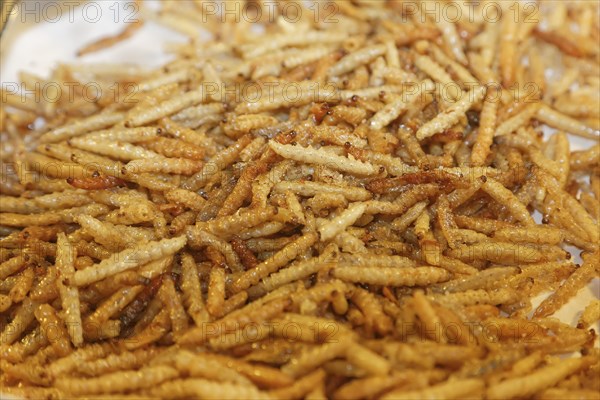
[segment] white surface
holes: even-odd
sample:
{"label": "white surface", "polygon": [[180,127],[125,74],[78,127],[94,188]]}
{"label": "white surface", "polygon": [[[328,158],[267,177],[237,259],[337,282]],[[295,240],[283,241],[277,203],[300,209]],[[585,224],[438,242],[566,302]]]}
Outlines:
{"label": "white surface", "polygon": [[[102,10],[99,19],[94,16],[94,9],[88,7],[86,13],[84,0],[75,0],[70,3],[80,3],[80,7],[62,10],[61,19],[57,21],[49,8],[44,12],[43,6],[38,5],[39,15],[28,15],[24,17],[17,13],[23,10],[23,5],[17,4],[17,12],[12,13],[8,26],[0,41],[0,83],[18,82],[18,71],[23,70],[35,73],[43,77],[48,77],[51,70],[58,62],[115,63],[131,62],[150,67],[159,66],[169,59],[162,50],[165,43],[184,40],[182,36],[152,23],[148,23],[131,38],[109,49],[78,58],[75,53],[83,46],[101,37],[119,32],[126,25],[125,18],[133,12],[125,0],[105,0],[93,2]],[[594,298],[600,298],[600,280],[595,278],[588,287],[554,315],[563,321],[574,325],[584,307]],[[593,142],[572,136],[571,144],[574,150],[588,148]],[[29,5],[27,10],[35,10],[34,5]],[[542,300],[540,296],[534,306]],[[117,16],[115,9],[120,9]],[[36,0],[27,2],[35,4]],[[36,3],[42,3],[46,0],[42,0]],[[597,324],[596,331],[600,330]],[[135,13],[130,17],[135,18]]]}
{"label": "white surface", "polygon": [[[150,67],[163,65],[169,58],[163,51],[164,44],[168,42],[183,41],[183,36],[149,21],[132,37],[108,49],[80,57],[76,57],[77,50],[100,38],[118,33],[140,16],[140,11],[133,9],[131,1],[117,0],[86,1],[82,0],[65,1],[62,11],[46,5],[62,3],[57,1],[29,0],[22,3],[17,3],[10,17],[7,28],[0,41],[0,80],[3,84],[7,82],[18,82],[18,72],[23,70],[47,77],[52,68],[59,63],[75,62],[96,63],[134,63]],[[77,8],[68,4],[81,4]],[[85,4],[95,4],[91,8]]]}

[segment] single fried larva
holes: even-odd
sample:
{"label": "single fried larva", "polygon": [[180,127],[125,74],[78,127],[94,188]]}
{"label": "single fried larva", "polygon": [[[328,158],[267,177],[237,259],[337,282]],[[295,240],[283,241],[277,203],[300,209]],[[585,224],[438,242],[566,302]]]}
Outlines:
{"label": "single fried larva", "polygon": [[271,390],[269,393],[272,398],[300,398],[306,395],[308,396],[305,398],[310,398],[310,392],[324,383],[326,372],[322,369],[318,369],[313,372],[298,380],[293,384],[286,388]]}
{"label": "single fried larva", "polygon": [[35,318],[34,314],[35,310],[39,305],[28,298],[26,298],[18,307],[11,321],[5,327],[0,336],[2,339],[2,343],[9,345],[16,341],[34,319]]}
{"label": "single fried larva", "polygon": [[233,215],[224,216],[205,222],[198,224],[196,228],[192,228],[192,231],[195,230],[206,227],[207,230],[218,236],[225,237],[232,236],[232,229],[247,229],[261,224],[267,221],[277,214],[277,210],[273,207],[268,207],[264,209],[259,208],[249,209],[242,209]]}
{"label": "single fried larva", "polygon": [[458,279],[445,282],[439,285],[441,290],[446,293],[462,292],[467,290],[484,289],[493,289],[496,284],[503,279],[519,274],[519,270],[515,267],[491,267],[473,276],[462,277]]}
{"label": "single fried larva", "polygon": [[564,255],[564,252],[559,249],[555,252],[543,252],[534,245],[508,242],[493,241],[493,242],[474,243],[467,245],[461,245],[450,251],[449,255],[469,263],[475,260],[487,260],[496,262],[509,264],[522,263],[532,263],[544,261],[550,261]]}
{"label": "single fried larva", "polygon": [[194,378],[188,379],[176,380],[164,383],[154,389],[150,390],[151,395],[159,397],[184,398],[195,397],[217,400],[227,398],[264,399],[270,399],[268,393],[258,390],[255,386],[249,385],[241,385],[236,383],[226,382],[216,382],[204,379]]}
{"label": "single fried larva", "polygon": [[186,227],[194,223],[197,219],[199,213],[192,211],[184,211],[174,217],[170,222],[168,230],[171,235],[177,235],[183,233]]}
{"label": "single fried larva", "polygon": [[340,266],[368,266],[376,268],[393,268],[416,267],[418,262],[407,257],[401,256],[375,255],[348,255],[342,254],[340,258]]}
{"label": "single fried larva", "polygon": [[266,144],[266,139],[261,136],[257,136],[240,154],[240,160],[243,162],[248,162],[258,157],[263,150]]}
{"label": "single fried larva", "polygon": [[404,214],[410,207],[419,202],[434,197],[440,193],[440,189],[438,185],[434,184],[424,184],[409,189],[401,195],[397,201],[393,202],[370,200],[365,203],[367,207],[364,214],[376,214],[399,215]]}
{"label": "single fried larva", "polygon": [[99,328],[112,317],[121,311],[141,293],[144,287],[138,284],[137,286],[125,287],[116,291],[98,306],[94,312],[83,320],[83,324],[85,332],[89,332],[86,336],[91,339],[94,333],[100,331]]}
{"label": "single fried larva", "polygon": [[437,314],[435,309],[421,290],[418,290],[413,293],[412,302],[415,314],[419,318],[426,336],[427,336],[432,340],[441,343],[446,343],[448,338],[439,332],[439,327],[442,326],[440,318]]}
{"label": "single fried larva", "polygon": [[173,239],[166,239],[156,242],[152,242],[124,250],[121,252],[87,269],[75,272],[69,284],[76,286],[83,286],[98,281],[116,273],[142,265],[148,262],[153,261],[176,252],[186,244],[186,236],[181,236]]}
{"label": "single fried larva", "polygon": [[122,30],[118,33],[114,35],[110,36],[106,36],[96,40],[88,44],[81,48],[77,51],[77,55],[81,56],[108,48],[132,36],[138,30],[143,26],[144,22],[140,20],[137,20],[132,23],[128,25]]}
{"label": "single fried larva", "polygon": [[208,287],[206,306],[210,314],[215,315],[221,315],[223,306],[225,299],[225,271],[221,268],[217,267],[213,267],[210,274],[210,279]]}
{"label": "single fried larva", "polygon": [[202,160],[206,152],[204,148],[191,143],[183,142],[185,141],[164,137],[156,137],[151,140],[144,142],[144,147],[166,157],[182,158],[186,158],[194,160]]}
{"label": "single fried larva", "polygon": [[205,163],[201,171],[198,172],[186,180],[181,186],[183,189],[195,191],[203,187],[211,177],[234,162],[238,158],[240,153],[245,147],[251,143],[252,139],[250,135],[243,135],[236,141],[235,145],[230,146],[215,155]]}
{"label": "single fried larva", "polygon": [[518,26],[515,20],[503,19],[501,23],[500,34],[503,39],[500,41],[499,52],[499,59],[500,63],[499,67],[502,84],[507,87],[515,83],[515,73],[517,60],[516,47],[516,37]]}
{"label": "single fried larva", "polygon": [[551,244],[555,245],[560,243],[563,239],[563,235],[560,230],[554,227],[541,225],[543,226],[532,226],[525,228],[504,228],[494,232],[493,237],[500,241],[511,241],[532,243],[541,244]]}
{"label": "single fried larva", "polygon": [[[361,137],[351,130],[347,128],[342,128],[335,126],[323,125],[319,125],[311,129],[315,140],[323,141],[340,146],[347,146],[346,143],[361,148],[365,147],[367,143],[365,139]],[[349,120],[357,125],[361,123],[365,119],[367,114],[363,109],[344,106],[339,106],[333,109],[338,113],[337,119],[338,118],[345,121]],[[325,116],[327,112],[329,112],[335,115],[332,110],[325,110]],[[364,114],[360,115],[353,115],[356,114],[360,114],[361,110]],[[345,108],[338,109],[338,107],[343,107]]]}
{"label": "single fried larva", "polygon": [[158,129],[153,127],[141,127],[137,128],[130,128],[112,129],[96,131],[92,132],[80,137],[80,140],[84,140],[89,139],[97,141],[109,141],[135,143],[144,143],[158,139]]}
{"label": "single fried larva", "polygon": [[78,215],[76,220],[80,225],[85,233],[89,234],[93,237],[95,241],[109,249],[117,251],[135,244],[138,238],[134,238],[127,234],[127,232],[119,229],[113,224],[109,222],[104,222],[88,215]]}
{"label": "single fried larva", "polygon": [[596,391],[592,389],[570,389],[554,388],[550,388],[541,392],[540,396],[546,399],[553,400],[558,400],[563,399],[570,396],[577,396],[583,398],[593,399],[596,394]]}
{"label": "single fried larva", "polygon": [[282,66],[286,68],[292,68],[318,60],[325,56],[335,49],[331,46],[321,46],[317,45],[306,48],[301,51],[296,51],[287,54],[285,59],[282,62]]}
{"label": "single fried larva", "polygon": [[188,328],[188,316],[185,311],[179,294],[176,290],[172,279],[164,279],[162,285],[158,292],[158,296],[168,310],[171,321],[172,332],[176,338],[180,337]]}
{"label": "single fried larva", "polygon": [[137,127],[159,119],[176,113],[186,108],[204,101],[206,98],[206,92],[200,88],[197,89],[190,91],[173,98],[165,100],[155,107],[138,110],[128,113],[126,117],[125,125],[131,127]]}
{"label": "single fried larva", "polygon": [[252,185],[254,180],[260,175],[267,172],[269,167],[269,160],[273,159],[275,155],[270,152],[265,152],[259,160],[249,162],[242,172],[241,175],[232,191],[225,200],[217,215],[220,217],[231,214],[242,206],[246,197],[252,192]]}
{"label": "single fried larva", "polygon": [[298,146],[280,144],[274,141],[270,141],[269,145],[275,152],[283,157],[306,163],[311,163],[325,165],[340,171],[361,175],[374,175],[378,173],[378,169],[370,163],[364,163],[357,160],[336,155],[336,154],[319,149],[309,148]]}
{"label": "single fried larva", "polygon": [[264,238],[265,234],[254,238],[250,238],[247,242],[249,249],[257,253],[264,252],[270,252],[279,250],[297,238],[297,236],[286,236],[278,238],[272,239],[268,238]]}
{"label": "single fried larva", "polygon": [[121,205],[118,209],[110,211],[105,217],[104,220],[115,225],[131,225],[160,219],[159,218],[160,212],[153,203],[141,199],[134,203],[128,203]]}
{"label": "single fried larva", "polygon": [[324,345],[306,349],[299,356],[283,366],[282,367],[282,371],[287,374],[297,378],[302,376],[313,370],[317,367],[328,361],[336,358],[344,354],[347,350],[351,342],[350,338],[342,337],[337,340],[324,344]]}
{"label": "single fried larva", "polygon": [[330,185],[322,183],[306,181],[283,181],[274,185],[274,190],[283,192],[289,190],[300,195],[310,197],[321,193],[342,194],[347,200],[354,201],[362,201],[370,199],[373,195],[368,191],[359,187],[350,187],[335,185]]}
{"label": "single fried larva", "polygon": [[180,350],[174,357],[173,362],[177,369],[188,374],[192,377],[209,379],[221,382],[230,382],[245,385],[250,385],[251,383],[248,379],[234,369],[229,368],[227,363],[217,358],[200,354],[195,354],[186,350]]}
{"label": "single fried larva", "polygon": [[376,376],[356,379],[339,387],[333,395],[334,399],[342,399],[357,400],[371,395],[375,395],[381,392],[386,391],[391,388],[411,381],[418,380],[416,370],[408,370],[406,371],[398,372],[385,376]]}
{"label": "single fried larva", "polygon": [[40,324],[41,329],[44,333],[56,353],[59,357],[63,357],[69,354],[72,350],[71,343],[69,340],[69,336],[67,332],[67,326],[59,318],[54,308],[47,304],[42,304],[36,309],[35,314],[36,318]]}
{"label": "single fried larva", "polygon": [[335,238],[335,243],[345,252],[353,254],[366,253],[368,251],[363,241],[357,237],[347,232],[343,232]]}
{"label": "single fried larva", "polygon": [[537,119],[551,127],[562,130],[569,133],[597,141],[600,136],[600,130],[589,126],[577,120],[559,112],[546,105],[541,105],[537,111],[536,116]]}
{"label": "single fried larva", "polygon": [[[553,195],[545,200],[549,200],[552,198],[557,199],[564,204],[565,208],[569,210],[570,219],[581,229],[586,232],[580,236],[588,239],[596,243],[600,238],[600,234],[598,230],[598,222],[594,221],[593,219],[581,204],[571,195],[560,188],[560,183],[552,176],[551,176],[542,170],[538,170],[535,172],[544,178],[544,187]],[[556,208],[556,213],[560,215],[560,210]]]}
{"label": "single fried larva", "polygon": [[578,321],[577,327],[585,329],[600,319],[600,300],[595,299],[591,301],[586,307],[580,317]]}
{"label": "single fried larva", "polygon": [[61,143],[51,144],[42,145],[37,148],[37,151],[43,154],[68,162],[74,162],[88,168],[93,172],[96,171],[107,176],[111,176],[117,178],[122,178],[122,172],[123,164],[101,155],[78,149]]}
{"label": "single fried larva", "polygon": [[24,214],[4,213],[0,213],[0,224],[7,226],[22,226],[24,227],[34,225],[53,225],[62,222],[61,216],[54,212],[49,213],[32,214],[22,215]]}
{"label": "single fried larva", "polygon": [[554,45],[563,52],[572,56],[577,57],[581,57],[583,56],[582,52],[576,43],[574,43],[568,39],[556,34],[555,32],[537,29],[534,30],[534,35],[542,40]]}
{"label": "single fried larva", "polygon": [[515,131],[529,122],[529,120],[535,116],[539,109],[540,105],[536,103],[533,103],[526,106],[521,112],[514,116],[504,121],[496,127],[495,136],[507,135]]}
{"label": "single fried larva", "polygon": [[122,370],[133,369],[137,367],[141,367],[160,353],[160,350],[152,348],[148,349],[141,349],[130,352],[126,351],[119,354],[111,354],[106,357],[93,360],[82,363],[78,366],[78,373],[82,374],[89,377],[97,376]]}
{"label": "single fried larva", "polygon": [[371,150],[361,149],[344,144],[345,150],[356,158],[364,161],[368,161],[374,164],[381,165],[385,167],[389,174],[398,176],[413,172],[417,172],[419,170],[413,166],[407,164],[397,157],[394,157],[388,154],[380,153]]}
{"label": "single fried larva", "polygon": [[220,317],[226,315],[240,308],[245,305],[249,297],[248,291],[243,291],[235,294],[229,297],[223,304]]}
{"label": "single fried larva", "polygon": [[355,223],[364,213],[367,207],[365,203],[352,203],[348,208],[335,218],[325,223],[319,228],[320,240],[327,241],[343,231],[349,226]]}
{"label": "single fried larva", "polygon": [[127,163],[125,167],[128,173],[138,174],[148,172],[168,174],[188,175],[192,175],[200,170],[203,165],[202,161],[193,160],[185,158],[174,158],[158,157],[133,160]]}
{"label": "single fried larva", "polygon": [[383,55],[385,53],[386,49],[384,45],[380,45],[376,46],[373,46],[356,51],[340,60],[328,70],[328,76],[338,76],[353,70],[359,66],[367,63],[379,56]]}
{"label": "single fried larva", "polygon": [[250,269],[255,267],[259,263],[254,253],[250,249],[244,241],[234,236],[231,240],[231,244],[233,249],[239,257],[241,262],[245,269]]}
{"label": "single fried larva", "polygon": [[372,375],[379,375],[384,376],[388,374],[391,368],[391,364],[390,361],[381,356],[377,353],[357,343],[352,343],[347,350],[346,356],[349,362],[353,364],[353,365],[366,371]]}
{"label": "single fried larva", "polygon": [[74,207],[82,206],[92,202],[92,201],[86,193],[81,191],[76,190],[74,191],[65,191],[58,193],[54,193],[41,196],[34,199],[34,202],[45,209],[55,209],[55,210]]}
{"label": "single fried larva", "polygon": [[[344,282],[336,279],[330,282],[316,284],[308,290],[295,292],[291,296],[292,301],[295,306],[299,306],[305,302],[319,303],[323,301],[329,301],[333,299],[333,293],[338,292],[347,293],[348,288]],[[287,288],[283,286],[278,289]]]}
{"label": "single fried larva", "polygon": [[197,325],[201,325],[209,320],[209,316],[205,307],[196,264],[192,256],[188,253],[184,253],[181,260],[182,266],[183,282],[181,286],[183,293],[183,301],[191,317]]}
{"label": "single fried larva", "polygon": [[47,347],[49,344],[46,335],[42,334],[40,327],[38,326],[25,336],[18,342],[11,345],[4,345],[0,346],[0,353],[4,359],[12,363],[22,362],[24,358],[38,352],[40,350]]}
{"label": "single fried larva", "polygon": [[22,301],[28,293],[32,287],[34,280],[35,274],[33,268],[28,267],[19,274],[18,279],[15,284],[11,289],[9,293],[9,296],[13,304],[14,303],[18,303]]}
{"label": "single fried larva", "polygon": [[382,267],[376,269],[366,270],[360,267],[346,266],[339,268],[335,268],[331,273],[336,277],[345,281],[380,285],[401,286],[422,286],[447,280],[450,276],[449,272],[441,268],[429,267],[403,268],[399,269]]}
{"label": "single fried larva", "polygon": [[497,90],[490,88],[487,93],[483,104],[480,118],[479,127],[475,143],[473,145],[473,149],[471,155],[471,162],[475,165],[484,165],[490,151],[491,144],[496,131],[496,125],[498,102],[496,99],[497,95]]}
{"label": "single fried larva", "polygon": [[429,80],[427,80],[413,84],[416,89],[401,95],[395,100],[389,103],[375,114],[369,121],[369,127],[374,130],[379,130],[383,128],[405,111],[416,101],[425,94],[433,90],[435,86],[433,82]]}
{"label": "single fried larva", "polygon": [[231,290],[236,293],[258,283],[260,279],[264,278],[270,274],[275,272],[290,261],[294,259],[301,253],[312,246],[318,239],[317,234],[312,232],[304,235],[287,245],[282,249],[271,257],[253,269],[242,273],[231,286]]}
{"label": "single fried larva", "polygon": [[[447,92],[450,98],[447,101],[457,100],[462,93],[462,89],[442,67],[429,57],[425,55],[420,55],[415,58],[415,66],[427,74],[431,78],[446,87],[446,89],[452,88],[454,89]],[[469,82],[475,82],[474,80]]]}
{"label": "single fried larva", "polygon": [[390,318],[384,311],[383,306],[379,298],[375,295],[361,288],[354,288],[350,298],[351,302],[358,307],[365,317],[365,321],[366,328],[370,331],[375,331],[383,335],[387,334],[392,330],[393,324]]}
{"label": "single fried larva", "polygon": [[546,388],[552,384],[557,378],[561,376],[565,377],[575,372],[581,367],[583,361],[580,357],[579,359],[570,359],[544,366],[527,375],[509,379],[491,386],[487,388],[487,394],[490,398],[524,396],[542,389]]}
{"label": "single fried larva", "polygon": [[516,199],[513,193],[493,178],[487,178],[482,187],[483,190],[496,200],[507,206],[515,219],[526,225],[533,225],[534,223],[533,219],[521,202]]}
{"label": "single fried larva", "polygon": [[486,304],[496,305],[505,303],[509,304],[517,300],[518,294],[515,290],[511,289],[502,288],[496,290],[488,289],[490,290],[477,289],[460,292],[444,294],[439,294],[433,295],[433,299],[442,304],[449,303],[457,303],[465,305]]}
{"label": "single fried larva", "polygon": [[134,333],[124,345],[126,349],[131,351],[137,349],[150,345],[161,339],[171,329],[171,320],[167,309],[161,309],[162,305],[160,301],[157,300],[155,313],[149,313],[148,316],[149,321],[146,325],[138,329],[137,324],[134,329]]}
{"label": "single fried larva", "polygon": [[112,393],[119,393],[134,389],[146,388],[174,378],[178,376],[178,372],[174,368],[167,366],[149,366],[137,371],[121,371],[107,374],[101,377],[84,379],[76,378],[59,378],[56,382],[56,386],[64,391],[73,395]]}
{"label": "single fried larva", "polygon": [[83,342],[83,335],[82,331],[83,327],[81,316],[79,293],[77,289],[70,286],[64,282],[70,280],[75,272],[74,263],[77,251],[64,234],[59,234],[57,243],[56,268],[58,275],[56,282],[60,296],[64,315],[64,321],[69,328],[68,332],[72,342],[76,346],[80,346]]}
{"label": "single fried larva", "polygon": [[597,165],[600,161],[600,149],[597,145],[586,150],[576,151],[571,153],[570,162],[570,167],[573,169],[581,170],[593,165]]}
{"label": "single fried larva", "polygon": [[185,69],[177,69],[163,75],[146,79],[139,83],[137,89],[142,92],[146,91],[150,91],[158,88],[162,86],[174,83],[178,83],[187,81],[191,76],[190,70]]}
{"label": "single fried larva", "polygon": [[2,203],[2,212],[17,213],[38,213],[44,209],[39,205],[32,199],[28,199],[20,198],[9,196],[0,196],[0,200]]}
{"label": "single fried larva", "polygon": [[67,374],[76,369],[79,364],[86,361],[101,358],[106,356],[113,350],[113,346],[109,343],[103,343],[99,344],[92,344],[83,348],[76,350],[67,356],[53,361],[48,367],[49,374],[52,378]]}
{"label": "single fried larva", "polygon": [[227,266],[234,272],[239,272],[243,270],[243,267],[238,256],[234,251],[231,244],[220,238],[206,231],[201,230],[197,228],[187,228],[187,235],[189,240],[190,246],[194,247],[199,246],[212,246],[216,250],[223,254],[227,263]]}
{"label": "single fried larva", "polygon": [[54,143],[92,131],[105,128],[116,124],[124,119],[125,114],[121,112],[113,112],[115,111],[97,114],[81,120],[77,120],[70,124],[65,125],[50,131],[41,136],[40,139],[40,143]]}
{"label": "single fried larva", "polygon": [[569,298],[593,278],[595,269],[597,265],[600,254],[597,249],[594,254],[585,254],[582,256],[583,260],[583,265],[575,270],[563,283],[558,289],[541,303],[535,311],[534,315],[537,317],[544,317],[552,314],[558,310],[566,301]]}
{"label": "single fried larva", "polygon": [[106,206],[99,204],[92,203],[87,205],[60,210],[56,211],[56,210],[35,214],[31,214],[25,215],[21,214],[5,213],[0,213],[0,223],[4,225],[11,226],[54,225],[62,222],[69,223],[75,222],[74,221],[75,216],[82,213],[94,216],[102,215],[107,213],[108,209]]}
{"label": "single fried larva", "polygon": [[254,114],[247,114],[245,115],[241,115],[233,118],[224,125],[224,133],[229,136],[234,138],[247,133],[254,129],[260,128],[276,124],[280,121],[270,115]]}
{"label": "single fried larva", "polygon": [[98,153],[105,156],[122,161],[160,157],[160,155],[143,147],[126,142],[118,141],[112,141],[109,139],[85,136],[69,140],[69,144],[79,149],[92,152]]}
{"label": "single fried larva", "polygon": [[325,248],[322,254],[318,257],[292,264],[288,267],[280,270],[263,279],[258,285],[260,289],[265,292],[269,292],[288,283],[307,277],[315,273],[324,268],[332,267],[337,256],[335,246],[330,245]]}
{"label": "single fried larva", "polygon": [[93,176],[95,171],[90,168],[86,168],[81,165],[69,162],[65,162],[34,152],[24,154],[23,172],[21,172],[24,177],[22,183],[30,186],[35,183],[36,180],[40,179],[39,177],[33,178],[26,178],[29,173],[24,171],[30,170],[38,172],[39,175],[46,178],[50,178],[54,180],[61,179],[70,179],[68,178],[83,179],[88,178]]}
{"label": "single fried larva", "polygon": [[485,95],[486,90],[484,86],[476,86],[468,92],[463,92],[457,102],[451,105],[439,115],[429,121],[420,127],[416,134],[417,139],[422,140],[430,137],[449,128],[458,122],[458,121],[473,104],[477,104]]}
{"label": "single fried larva", "polygon": [[26,265],[29,260],[29,257],[25,255],[18,255],[18,256],[11,258],[8,260],[3,262],[0,266],[0,278],[4,279],[12,275],[20,270]]}
{"label": "single fried larva", "polygon": [[193,106],[186,108],[175,114],[171,117],[173,121],[183,123],[187,121],[196,121],[200,120],[204,117],[215,114],[220,114],[225,111],[224,103],[209,103],[207,104],[201,104]]}

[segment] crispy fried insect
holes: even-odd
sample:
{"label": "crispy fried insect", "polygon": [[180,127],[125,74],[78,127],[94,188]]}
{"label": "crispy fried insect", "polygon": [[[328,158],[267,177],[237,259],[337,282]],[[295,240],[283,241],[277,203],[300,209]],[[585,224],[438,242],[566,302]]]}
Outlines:
{"label": "crispy fried insect", "polygon": [[245,242],[238,237],[233,236],[231,240],[231,244],[234,251],[235,251],[243,265],[246,270],[254,268],[259,262],[254,254],[248,247]]}
{"label": "crispy fried insect", "polygon": [[67,183],[76,188],[87,190],[99,190],[108,189],[116,187],[122,187],[126,186],[126,182],[119,178],[113,176],[107,175],[102,175],[98,173],[93,177],[89,178],[68,178]]}
{"label": "crispy fried insect", "polygon": [[375,179],[369,182],[366,187],[369,191],[380,194],[391,192],[402,192],[407,185],[416,185],[430,183],[435,183],[443,187],[458,188],[465,187],[465,181],[458,176],[444,171],[423,171],[425,172],[408,173],[398,177]]}

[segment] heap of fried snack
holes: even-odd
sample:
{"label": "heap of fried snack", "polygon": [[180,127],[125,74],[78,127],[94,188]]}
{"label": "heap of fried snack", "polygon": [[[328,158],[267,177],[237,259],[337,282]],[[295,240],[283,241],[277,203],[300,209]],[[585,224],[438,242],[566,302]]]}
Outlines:
{"label": "heap of fried snack", "polygon": [[[242,10],[270,8],[258,22],[211,13],[201,2],[165,2],[161,11],[143,10],[143,20],[117,36],[91,44],[81,54],[113,45],[146,24],[159,22],[191,37],[189,41],[168,46],[175,59],[156,71],[124,64],[60,64],[49,79],[21,73],[28,97],[3,91],[0,239],[0,392],[31,398],[139,398],[276,399],[557,398],[598,398],[600,363],[594,328],[600,313],[598,299],[580,309],[574,321],[562,321],[552,316],[599,274],[600,31],[597,2],[455,2],[463,17],[451,20],[426,10],[443,2],[355,1],[322,2],[319,10],[300,2],[264,2],[234,2]],[[571,135],[586,138],[587,150],[570,151]],[[102,94],[90,102],[90,81]],[[533,298],[550,290],[551,294],[538,305]],[[492,5],[503,17],[493,21]]]}

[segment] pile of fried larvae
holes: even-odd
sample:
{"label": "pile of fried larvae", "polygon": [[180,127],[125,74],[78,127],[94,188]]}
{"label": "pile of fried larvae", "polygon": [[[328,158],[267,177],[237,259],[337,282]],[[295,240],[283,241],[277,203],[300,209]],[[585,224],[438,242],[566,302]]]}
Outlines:
{"label": "pile of fried larvae", "polygon": [[[599,299],[577,303],[572,321],[554,315],[599,275],[600,32],[597,2],[501,2],[502,20],[490,21],[480,16],[490,2],[483,1],[459,20],[436,19],[423,11],[433,2],[416,2],[409,10],[402,1],[331,1],[336,14],[316,13],[302,2],[280,2],[274,18],[256,23],[225,21],[196,2],[165,2],[160,11],[141,8],[143,19],[120,34],[88,45],[80,54],[107,49],[147,24],[160,23],[190,37],[188,41],[167,46],[174,59],[158,70],[125,64],[60,64],[47,80],[25,72],[20,75],[26,87],[52,82],[65,87],[57,101],[3,92],[0,219],[0,393],[25,398],[379,399],[482,398],[598,399],[600,363],[597,341]],[[105,90],[93,102],[82,89],[69,96],[66,84],[93,82]],[[304,11],[297,21],[284,13],[290,3]],[[238,2],[241,7],[267,7],[262,1]],[[200,28],[210,33],[211,40],[199,40]],[[573,142],[586,144],[573,152]]]}

